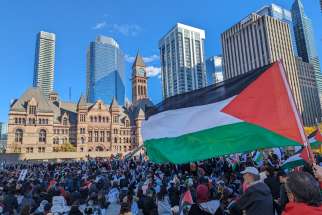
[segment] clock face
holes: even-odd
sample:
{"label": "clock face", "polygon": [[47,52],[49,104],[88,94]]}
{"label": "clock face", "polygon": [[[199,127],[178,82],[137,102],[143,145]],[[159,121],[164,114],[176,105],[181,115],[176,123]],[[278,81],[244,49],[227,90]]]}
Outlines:
{"label": "clock face", "polygon": [[138,75],[142,77],[146,76],[145,75],[145,71],[144,68],[139,68],[138,71]]}

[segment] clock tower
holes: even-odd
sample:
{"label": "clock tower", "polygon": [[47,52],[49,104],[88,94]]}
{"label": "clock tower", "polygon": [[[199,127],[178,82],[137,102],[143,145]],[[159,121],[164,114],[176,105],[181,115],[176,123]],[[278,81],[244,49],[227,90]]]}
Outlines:
{"label": "clock tower", "polygon": [[139,53],[137,53],[135,60],[132,66],[132,103],[135,104],[139,101],[142,100],[146,99],[148,98],[147,93],[147,77],[145,65],[143,60]]}

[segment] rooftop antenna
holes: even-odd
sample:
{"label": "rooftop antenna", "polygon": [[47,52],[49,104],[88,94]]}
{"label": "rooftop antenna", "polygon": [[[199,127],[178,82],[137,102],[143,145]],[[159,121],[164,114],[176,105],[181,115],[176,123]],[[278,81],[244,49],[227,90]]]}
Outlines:
{"label": "rooftop antenna", "polygon": [[72,88],[70,86],[69,88],[69,101],[71,101],[71,95],[72,93],[71,92]]}

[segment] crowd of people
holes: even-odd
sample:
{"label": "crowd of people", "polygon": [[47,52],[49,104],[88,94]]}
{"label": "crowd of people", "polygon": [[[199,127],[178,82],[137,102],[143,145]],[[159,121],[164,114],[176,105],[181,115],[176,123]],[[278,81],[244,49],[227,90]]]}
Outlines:
{"label": "crowd of people", "polygon": [[222,215],[226,214],[237,215],[271,215],[280,214],[287,215],[308,214],[313,215],[322,213],[321,196],[322,168],[318,165],[304,167],[287,173],[280,168],[281,160],[273,155],[268,155],[259,166],[249,154],[246,158],[233,164],[225,157],[217,158],[183,165],[165,164],[155,164],[141,157],[126,159],[90,159],[86,161],[40,162],[25,162],[8,163],[2,162],[0,166],[0,214],[43,215],[68,215],[115,215],[119,214],[148,215]]}

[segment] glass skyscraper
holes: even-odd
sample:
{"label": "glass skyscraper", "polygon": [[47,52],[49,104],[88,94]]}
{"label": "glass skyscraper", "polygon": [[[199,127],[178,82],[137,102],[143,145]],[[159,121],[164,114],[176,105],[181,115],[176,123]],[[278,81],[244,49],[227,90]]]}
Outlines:
{"label": "glass skyscraper", "polygon": [[87,102],[93,103],[99,99],[103,100],[107,104],[111,104],[114,97],[119,104],[122,105],[124,104],[125,96],[125,88],[124,65],[124,55],[120,48],[118,44],[113,38],[102,36],[98,36],[95,41],[90,43],[90,46],[87,51],[87,81],[86,86]]}
{"label": "glass skyscraper", "polygon": [[55,43],[56,39],[55,34],[47,32],[42,31],[37,34],[35,57],[34,75],[33,80],[33,87],[39,87],[46,98],[48,98],[49,94],[53,91],[54,85],[54,78],[55,56]]}
{"label": "glass skyscraper", "polygon": [[223,69],[222,60],[222,56],[218,55],[220,56],[215,56],[209,57],[206,61],[206,66],[207,80],[207,84],[210,85],[224,81],[223,80]]}
{"label": "glass skyscraper", "polygon": [[179,23],[177,23],[159,42],[162,84],[163,92],[163,98],[167,98],[179,94],[205,87],[207,84],[204,49],[205,31],[201,29],[196,28]]}
{"label": "glass skyscraper", "polygon": [[274,18],[284,22],[288,24],[290,31],[292,47],[293,51],[295,56],[298,56],[296,42],[295,36],[294,32],[293,27],[292,15],[290,11],[283,8],[275,4],[272,4],[265,6],[255,13],[262,16],[265,15],[270,16]]}
{"label": "glass skyscraper", "polygon": [[311,19],[306,16],[304,10],[303,3],[299,0],[295,0],[292,6],[292,15],[295,35],[299,57],[303,58],[303,61],[309,63],[313,65],[316,80],[318,89],[320,96],[320,101],[322,94],[322,77],[320,68],[320,64],[316,48],[313,28],[312,24]]}

